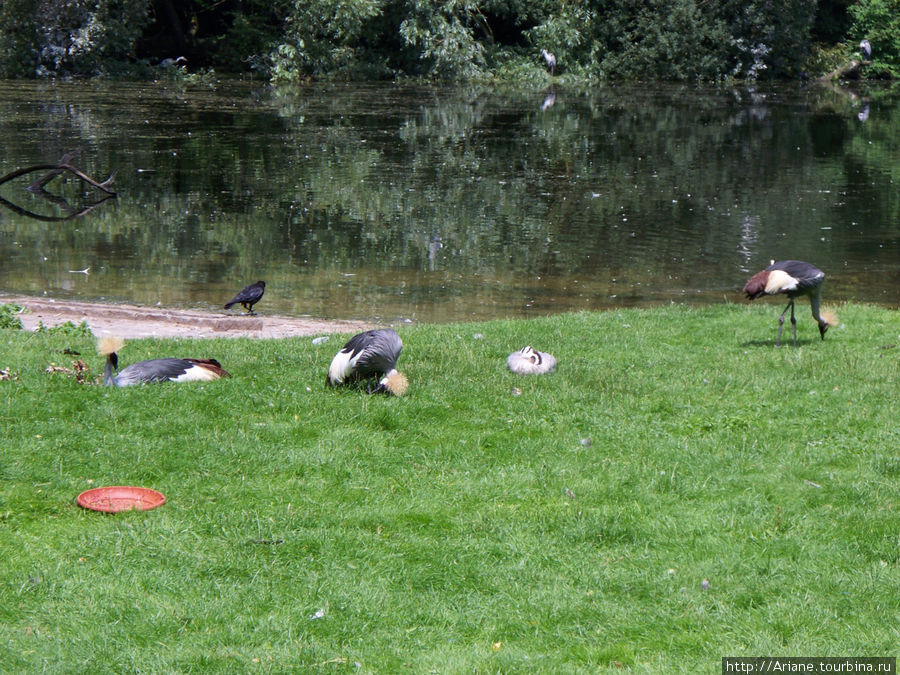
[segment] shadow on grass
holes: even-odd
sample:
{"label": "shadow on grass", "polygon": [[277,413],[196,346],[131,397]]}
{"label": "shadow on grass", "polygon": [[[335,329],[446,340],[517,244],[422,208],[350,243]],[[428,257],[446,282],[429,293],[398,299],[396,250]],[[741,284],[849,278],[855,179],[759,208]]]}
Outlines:
{"label": "shadow on grass", "polygon": [[[769,347],[777,349],[774,340],[750,340],[741,343],[741,347]],[[798,339],[797,344],[797,348],[802,346],[821,342],[821,340],[803,339]],[[792,341],[783,342],[780,348],[794,348]]]}

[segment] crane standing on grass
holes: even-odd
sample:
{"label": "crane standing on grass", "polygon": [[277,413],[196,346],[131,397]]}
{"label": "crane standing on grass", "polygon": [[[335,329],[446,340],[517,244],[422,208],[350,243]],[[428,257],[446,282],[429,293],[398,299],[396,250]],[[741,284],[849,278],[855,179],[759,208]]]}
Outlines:
{"label": "crane standing on grass", "polygon": [[822,341],[829,326],[837,325],[837,317],[831,313],[820,314],[821,287],[825,277],[824,272],[809,263],[795,260],[785,260],[771,263],[768,267],[754,275],[743,288],[743,292],[751,301],[764,295],[786,294],[789,298],[789,302],[779,318],[779,325],[776,346],[780,346],[785,313],[790,308],[794,347],[797,347],[796,328],[796,321],[794,313],[794,302],[797,297],[807,295],[810,300],[812,316],[817,321]]}

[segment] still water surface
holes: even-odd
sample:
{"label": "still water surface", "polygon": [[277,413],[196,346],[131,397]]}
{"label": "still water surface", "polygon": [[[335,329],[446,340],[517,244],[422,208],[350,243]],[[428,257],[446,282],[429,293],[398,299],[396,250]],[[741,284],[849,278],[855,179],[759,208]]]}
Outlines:
{"label": "still water surface", "polygon": [[588,92],[344,85],[273,89],[261,84],[0,83],[0,173],[59,159],[67,150],[82,149],[72,163],[99,182],[115,171],[117,196],[76,217],[64,218],[94,204],[103,194],[73,178],[54,178],[43,196],[24,189],[39,173],[0,185],[0,269],[0,291],[64,298],[217,309],[241,286],[261,278],[269,282],[260,312],[385,321],[438,321],[533,316],[565,311],[667,303],[741,302],[739,291],[748,276],[774,259],[799,258],[815,263],[827,273],[825,301],[853,300],[900,306],[900,88],[887,85],[860,90],[794,84],[760,90],[656,86],[599,88]]}

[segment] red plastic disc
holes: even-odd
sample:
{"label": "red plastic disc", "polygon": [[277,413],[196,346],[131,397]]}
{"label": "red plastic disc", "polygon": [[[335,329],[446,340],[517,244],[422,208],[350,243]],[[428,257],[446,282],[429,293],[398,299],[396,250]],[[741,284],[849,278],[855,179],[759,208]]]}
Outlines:
{"label": "red plastic disc", "polygon": [[111,486],[91,489],[81,493],[77,498],[77,503],[84,508],[109,513],[114,513],[133,509],[140,510],[149,510],[165,504],[165,495],[155,490],[147,488],[130,486]]}

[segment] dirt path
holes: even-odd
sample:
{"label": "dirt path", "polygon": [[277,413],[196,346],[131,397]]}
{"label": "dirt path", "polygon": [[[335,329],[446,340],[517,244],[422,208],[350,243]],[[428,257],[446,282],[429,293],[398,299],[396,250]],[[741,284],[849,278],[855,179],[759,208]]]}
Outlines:
{"label": "dirt path", "polygon": [[176,309],[82,302],[0,294],[0,304],[14,303],[29,310],[19,315],[25,329],[35,331],[40,322],[49,327],[70,321],[76,324],[86,321],[96,336],[115,335],[125,338],[162,337],[200,338],[231,337],[276,338],[342,332],[356,332],[373,327],[363,322],[353,321],[331,321],[308,318],[299,318],[259,314],[255,316]]}

